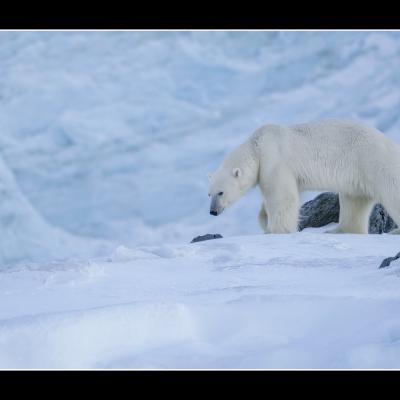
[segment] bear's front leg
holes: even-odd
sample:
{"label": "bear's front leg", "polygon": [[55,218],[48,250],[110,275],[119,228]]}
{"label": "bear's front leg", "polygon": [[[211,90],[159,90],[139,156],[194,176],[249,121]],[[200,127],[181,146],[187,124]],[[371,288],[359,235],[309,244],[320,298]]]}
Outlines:
{"label": "bear's front leg", "polygon": [[279,233],[293,233],[298,231],[298,208],[295,202],[290,202],[290,204],[288,203],[279,207],[275,207],[269,206],[267,212],[269,216],[267,228],[265,232],[268,233],[278,234]]}
{"label": "bear's front leg", "polygon": [[298,231],[298,220],[300,204],[300,198],[299,193],[295,179],[288,173],[280,172],[282,173],[277,173],[274,180],[267,182],[260,180],[260,187],[264,197],[264,204],[266,216],[268,216],[268,222],[264,233],[290,233]]}

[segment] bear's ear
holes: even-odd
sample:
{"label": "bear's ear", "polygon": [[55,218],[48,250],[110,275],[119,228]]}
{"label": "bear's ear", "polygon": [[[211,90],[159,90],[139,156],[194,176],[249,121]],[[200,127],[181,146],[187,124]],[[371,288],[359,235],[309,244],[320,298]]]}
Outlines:
{"label": "bear's ear", "polygon": [[239,178],[241,176],[241,172],[240,168],[234,168],[232,171],[233,176],[237,178]]}
{"label": "bear's ear", "polygon": [[212,176],[212,172],[209,172],[208,175],[208,179],[210,180]]}

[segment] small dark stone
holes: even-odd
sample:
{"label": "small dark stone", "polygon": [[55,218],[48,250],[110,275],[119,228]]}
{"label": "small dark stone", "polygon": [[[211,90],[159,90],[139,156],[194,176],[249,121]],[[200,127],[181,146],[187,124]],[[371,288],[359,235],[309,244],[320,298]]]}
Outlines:
{"label": "small dark stone", "polygon": [[[314,199],[305,203],[300,209],[299,218],[299,229],[300,231],[308,227],[319,227],[324,226],[330,223],[339,221],[339,215],[340,207],[338,194],[329,192],[327,192],[319,195]],[[380,234],[389,232],[397,227],[396,224],[381,204],[376,204],[371,213],[369,223],[369,233],[374,234]]]}
{"label": "small dark stone", "polygon": [[218,234],[205,234],[207,235],[198,236],[194,238],[191,242],[191,243],[195,243],[196,242],[208,240],[222,238],[222,235]]}
{"label": "small dark stone", "polygon": [[397,255],[393,257],[389,257],[383,260],[379,268],[384,268],[389,266],[391,262],[395,260],[400,258],[400,253],[397,254]]}

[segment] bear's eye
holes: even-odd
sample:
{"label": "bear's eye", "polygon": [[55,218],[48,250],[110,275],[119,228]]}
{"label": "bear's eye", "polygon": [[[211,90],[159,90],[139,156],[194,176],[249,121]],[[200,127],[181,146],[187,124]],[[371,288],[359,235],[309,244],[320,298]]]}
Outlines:
{"label": "bear's eye", "polygon": [[219,192],[218,195],[221,196],[223,195],[223,192]]}

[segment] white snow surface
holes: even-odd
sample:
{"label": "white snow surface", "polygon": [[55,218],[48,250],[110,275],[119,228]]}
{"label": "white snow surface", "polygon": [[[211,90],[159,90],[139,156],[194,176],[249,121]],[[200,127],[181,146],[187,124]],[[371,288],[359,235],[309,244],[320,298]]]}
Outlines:
{"label": "white snow surface", "polygon": [[331,235],[309,229],[303,232],[289,235],[254,235],[219,239],[184,245],[141,246],[130,250],[120,245],[109,258],[80,262],[70,262],[29,265],[4,271],[0,281],[0,368],[210,368],[400,368],[400,264],[378,270],[382,258],[399,251],[397,235]]}
{"label": "white snow surface", "polygon": [[[400,141],[400,32],[4,32],[0,36],[0,368],[400,368],[399,261],[386,269],[377,269],[382,259],[400,252],[398,235],[327,235],[323,229],[311,229],[292,235],[262,235],[256,222],[261,196],[256,189],[216,219],[209,214],[207,173],[217,167],[227,153],[265,123],[291,124],[322,118],[353,118],[375,126],[396,141]],[[190,245],[191,238],[208,233],[221,233],[225,238]],[[315,193],[305,193],[303,199],[311,199]]]}

